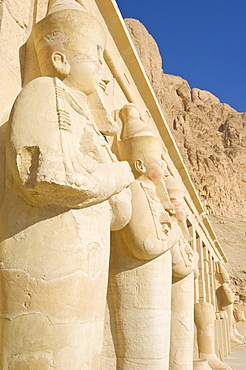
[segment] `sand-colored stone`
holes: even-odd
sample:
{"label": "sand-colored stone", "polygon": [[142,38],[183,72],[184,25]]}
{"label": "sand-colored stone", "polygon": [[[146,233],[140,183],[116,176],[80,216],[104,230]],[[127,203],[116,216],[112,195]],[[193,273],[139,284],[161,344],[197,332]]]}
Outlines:
{"label": "sand-colored stone", "polygon": [[[1,100],[0,170],[1,302],[0,307],[2,352],[1,369],[44,370],[53,368],[74,370],[159,369],[192,369],[193,321],[193,300],[197,301],[202,297],[216,306],[214,275],[215,262],[226,259],[207,218],[155,96],[119,14],[116,3],[111,0],[27,0],[24,5],[20,0],[3,0],[0,5],[1,16],[0,33],[2,84],[4,91]],[[219,100],[210,93],[195,89],[191,93],[187,83],[179,77],[165,75],[170,96],[166,101],[175,120],[174,127],[183,127],[192,134],[183,115],[175,111],[183,112],[186,105],[195,115],[199,105],[209,106],[220,106]],[[145,53],[141,53],[151,80],[162,80],[161,60],[154,40],[145,36],[145,30],[135,34],[146,42]],[[233,122],[229,120],[225,126],[225,145],[232,145],[231,138],[240,145]],[[199,268],[201,276],[193,288],[197,251],[200,256]],[[177,181],[178,187],[168,185],[167,178]],[[108,306],[104,320],[106,291],[108,295]],[[31,35],[32,26],[45,17],[48,9],[49,16],[35,26]],[[120,159],[127,159],[135,176],[135,182],[128,164]],[[9,113],[15,98],[22,88],[9,117]],[[133,212],[131,217],[131,196],[128,184],[132,191]],[[209,367],[205,360],[195,365]],[[109,256],[110,260],[110,277],[108,285]],[[103,356],[100,351],[104,339]],[[106,37],[108,41],[103,58]],[[160,93],[166,84],[160,84]],[[112,232],[110,253],[110,228]],[[5,169],[5,146],[7,157]]]}
{"label": "sand-colored stone", "polygon": [[229,332],[231,344],[231,349],[239,349],[244,350],[243,342],[239,339],[235,337],[233,332],[234,324],[235,318],[234,320],[233,311],[234,295],[230,286],[228,273],[223,263],[218,261],[216,264],[217,270],[216,277],[220,285],[216,291],[218,302],[219,309],[226,312],[228,316]]}
{"label": "sand-colored stone", "polygon": [[[94,16],[88,14],[78,3],[71,1],[59,10],[55,9],[56,3],[52,4],[49,15],[34,27],[34,37],[41,73],[45,76],[31,81],[20,93],[14,105],[8,127],[6,183],[1,210],[1,287],[1,328],[2,332],[1,369],[39,368],[46,369],[53,367],[64,369],[99,369],[108,276],[110,222],[114,219],[114,228],[125,226],[131,214],[131,198],[128,192],[119,194],[121,211],[116,207],[118,194],[134,179],[128,164],[118,162],[96,126],[87,104],[87,95],[96,90],[101,78],[102,55],[105,44],[105,35],[100,24]],[[73,38],[74,44],[62,48],[54,35],[54,29],[61,40]],[[116,220],[110,213],[117,210]],[[81,56],[81,50],[88,54]]]}
{"label": "sand-colored stone", "polygon": [[[245,262],[244,256],[245,252],[246,236],[245,232],[246,228],[246,221],[234,219],[230,217],[214,216],[210,215],[209,218],[210,219],[217,236],[223,246],[223,250],[224,249],[228,258],[229,263],[227,264],[227,268],[231,278],[230,284],[235,294],[239,294],[241,300],[243,303],[246,299],[246,283],[245,279],[246,275]],[[244,309],[245,305],[244,307],[241,303],[239,309]]]}
{"label": "sand-colored stone", "polygon": [[[111,244],[111,252],[108,300],[110,319],[109,323],[116,353],[117,363],[117,369],[156,369],[168,368],[169,364],[170,329],[171,301],[171,257],[170,248],[177,243],[182,234],[178,225],[171,224],[171,218],[164,208],[156,194],[156,185],[163,182],[168,173],[163,158],[163,147],[161,141],[139,117],[139,113],[136,106],[132,104],[127,104],[122,109],[123,128],[121,138],[118,142],[119,158],[128,160],[137,180],[129,186],[132,192],[132,216],[126,227],[119,231],[112,233]],[[108,348],[103,363],[110,361]],[[141,213],[141,221],[138,219]]]}
{"label": "sand-colored stone", "polygon": [[[244,297],[245,273],[244,252],[245,234],[244,230],[246,205],[245,167],[246,159],[245,141],[246,129],[246,114],[238,112],[227,104],[223,103],[211,93],[197,88],[191,89],[188,82],[180,77],[163,73],[159,50],[153,38],[139,21],[134,19],[125,19],[126,25],[163,111],[170,129],[174,136],[185,163],[202,200],[207,212],[212,215],[211,222],[219,234],[222,245],[229,257],[229,269],[236,283],[235,290]],[[236,250],[231,245],[231,239],[236,239]],[[232,228],[225,225],[232,223]],[[223,222],[225,217],[224,226],[218,223]],[[150,50],[149,54],[145,50]],[[235,228],[237,233],[233,232]]]}
{"label": "sand-colored stone", "polygon": [[166,179],[167,189],[171,204],[173,205],[173,212],[171,216],[172,222],[177,224],[181,228],[182,235],[177,244],[171,249],[172,259],[172,266],[171,321],[170,357],[169,370],[188,369],[193,369],[194,328],[194,271],[197,278],[198,272],[197,262],[199,257],[198,253],[193,250],[189,243],[191,237],[189,234],[186,223],[187,212],[185,208],[183,186],[178,180],[171,176]]}
{"label": "sand-colored stone", "polygon": [[[139,21],[134,19],[124,19],[154,90],[160,103],[170,128],[176,140],[180,150],[201,198],[209,213],[245,219],[246,195],[245,180],[244,176],[246,159],[245,140],[246,133],[245,128],[245,113],[239,113],[228,105],[223,103],[211,93],[197,88],[191,89],[187,81],[178,76],[168,75],[163,72],[158,48],[153,38]],[[145,52],[150,49],[150,53]]]}
{"label": "sand-colored stone", "polygon": [[234,336],[235,336],[245,344],[246,340],[245,335],[246,337],[245,324],[246,321],[244,311],[240,310],[234,308],[233,313],[235,321],[234,324]]}
{"label": "sand-colored stone", "polygon": [[212,368],[208,365],[208,364],[207,360],[203,360],[199,359],[198,360],[194,360],[193,363],[193,369],[196,370],[208,370]]}
{"label": "sand-colored stone", "polygon": [[230,366],[227,365],[218,358],[215,352],[215,313],[213,305],[206,302],[200,302],[195,304],[195,322],[197,330],[197,339],[200,359],[207,360],[208,364],[213,370],[222,369],[230,369]]}

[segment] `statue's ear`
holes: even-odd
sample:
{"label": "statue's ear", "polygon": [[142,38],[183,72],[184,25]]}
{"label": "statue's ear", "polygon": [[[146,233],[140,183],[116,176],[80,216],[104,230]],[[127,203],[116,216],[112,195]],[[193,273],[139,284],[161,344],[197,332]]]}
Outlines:
{"label": "statue's ear", "polygon": [[138,173],[143,174],[147,171],[146,170],[144,163],[141,159],[137,159],[136,161],[135,159],[134,166],[135,168]]}
{"label": "statue's ear", "polygon": [[56,70],[60,75],[65,77],[69,74],[70,70],[70,66],[68,62],[67,61],[66,57],[63,53],[59,52],[53,52],[51,56],[51,60],[53,65]]}

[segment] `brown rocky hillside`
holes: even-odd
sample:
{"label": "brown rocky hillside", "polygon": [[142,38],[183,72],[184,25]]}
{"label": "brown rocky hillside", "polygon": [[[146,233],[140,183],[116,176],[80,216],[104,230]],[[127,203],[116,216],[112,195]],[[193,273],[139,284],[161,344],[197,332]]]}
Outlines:
{"label": "brown rocky hillside", "polygon": [[211,217],[212,224],[231,263],[228,267],[233,275],[237,280],[237,284],[241,285],[241,280],[246,277],[246,149],[246,113],[239,113],[227,104],[221,103],[219,99],[210,92],[196,88],[191,89],[187,81],[180,77],[167,74],[162,71],[162,61],[157,44],[153,38],[139,21],[134,19],[124,19],[146,72],[161,106],[170,128],[182,155],[189,172],[207,212]]}

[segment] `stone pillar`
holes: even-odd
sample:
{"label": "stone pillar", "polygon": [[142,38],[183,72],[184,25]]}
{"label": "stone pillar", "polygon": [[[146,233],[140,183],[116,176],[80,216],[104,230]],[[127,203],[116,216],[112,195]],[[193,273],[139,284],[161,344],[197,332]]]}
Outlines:
{"label": "stone pillar", "polygon": [[206,301],[206,288],[205,279],[204,260],[204,250],[202,241],[200,237],[199,237],[195,240],[197,240],[197,251],[199,255],[198,267],[199,269],[199,275],[198,279],[199,283],[199,301],[204,302],[202,301]]}
{"label": "stone pillar", "polygon": [[218,301],[219,310],[226,311],[228,317],[228,321],[230,333],[231,348],[240,350],[244,349],[242,341],[235,337],[233,331],[234,320],[233,311],[234,295],[230,286],[229,275],[222,261],[218,261],[216,265],[217,268],[216,273],[216,277],[220,285],[217,289],[216,293]]}
{"label": "stone pillar", "polygon": [[215,337],[214,341],[215,345],[215,352],[218,358],[223,361],[222,346],[222,335],[221,318],[219,312],[216,312],[215,315],[216,319],[215,320]]}
{"label": "stone pillar", "polygon": [[215,285],[215,278],[214,265],[214,261],[213,257],[212,257],[210,252],[208,252],[209,264],[209,273],[210,289],[211,303],[215,308],[216,303],[215,290],[216,290]]}
{"label": "stone pillar", "polygon": [[205,282],[206,296],[206,300],[208,303],[212,303],[211,300],[211,292],[210,279],[209,258],[209,253],[205,244],[204,246],[203,244],[204,265],[204,274]]}

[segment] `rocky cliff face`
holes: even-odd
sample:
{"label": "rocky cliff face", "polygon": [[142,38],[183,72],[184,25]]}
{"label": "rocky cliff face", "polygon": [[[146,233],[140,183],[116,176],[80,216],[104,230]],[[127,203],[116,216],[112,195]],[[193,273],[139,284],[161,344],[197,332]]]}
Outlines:
{"label": "rocky cliff face", "polygon": [[237,286],[244,287],[244,279],[246,275],[246,263],[245,258],[246,232],[246,113],[240,113],[228,105],[221,103],[219,99],[210,92],[195,88],[191,89],[187,81],[178,76],[165,74],[162,69],[162,62],[158,47],[155,41],[145,28],[138,20],[130,19],[124,19],[146,72],[158,99],[173,135],[179,148],[189,172],[207,212],[211,217],[211,222],[228,257],[231,262],[229,268]]}
{"label": "rocky cliff face", "polygon": [[156,43],[153,38],[138,20],[130,19],[124,19],[147,74],[155,92],[171,130],[202,201],[209,214],[220,215],[232,218],[246,219],[246,113],[239,113],[227,104],[221,103],[219,99],[209,92],[195,88],[191,89],[187,81],[178,76],[163,74],[161,57]]}

